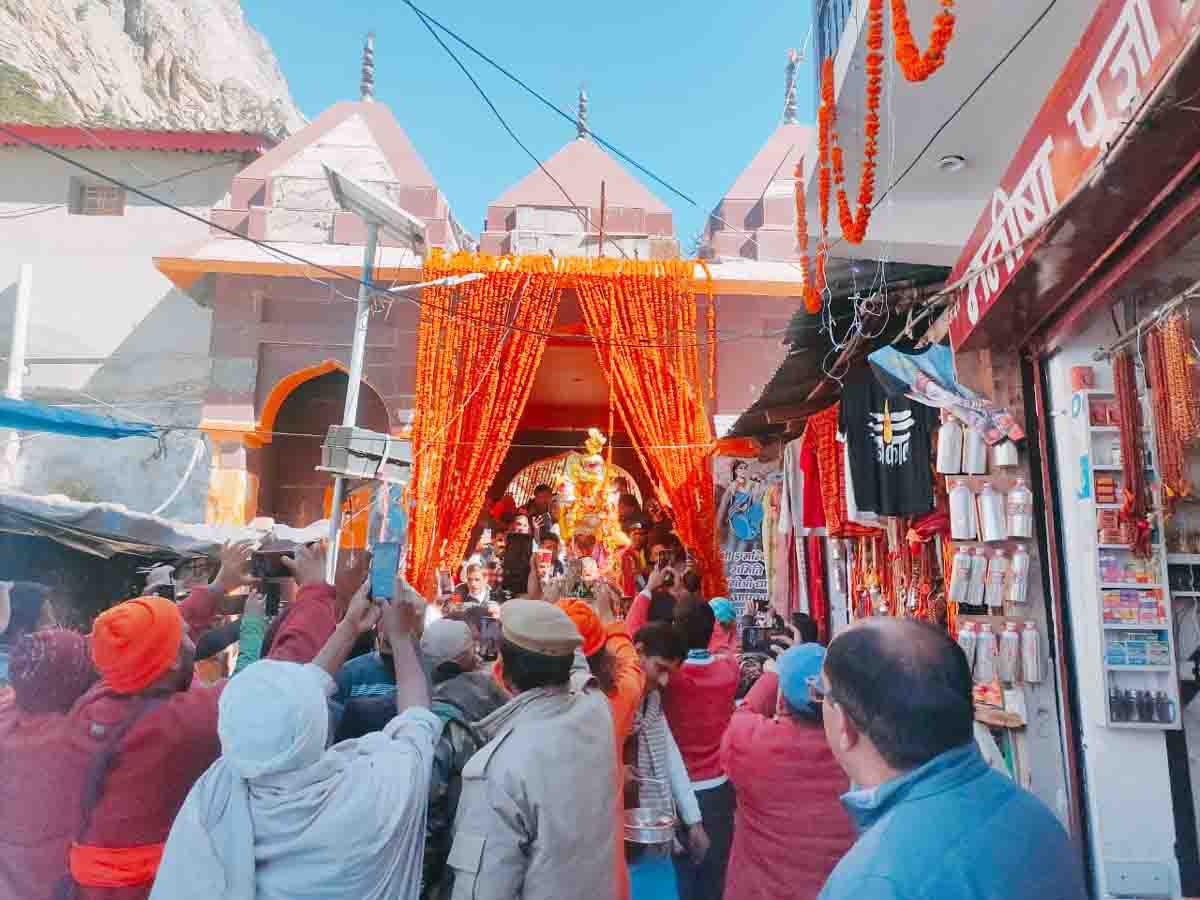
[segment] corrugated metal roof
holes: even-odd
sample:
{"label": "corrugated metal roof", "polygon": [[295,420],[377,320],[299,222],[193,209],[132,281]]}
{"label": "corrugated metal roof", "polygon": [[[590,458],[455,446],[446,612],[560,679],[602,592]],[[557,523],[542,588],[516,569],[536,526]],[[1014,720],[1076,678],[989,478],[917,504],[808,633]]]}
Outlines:
{"label": "corrugated metal roof", "polygon": [[[34,142],[63,149],[169,151],[204,153],[264,153],[277,143],[266,135],[237,132],[94,128],[85,128],[73,126],[41,126],[3,123],[4,128]],[[11,135],[0,132],[0,146],[23,146],[22,142]]]}

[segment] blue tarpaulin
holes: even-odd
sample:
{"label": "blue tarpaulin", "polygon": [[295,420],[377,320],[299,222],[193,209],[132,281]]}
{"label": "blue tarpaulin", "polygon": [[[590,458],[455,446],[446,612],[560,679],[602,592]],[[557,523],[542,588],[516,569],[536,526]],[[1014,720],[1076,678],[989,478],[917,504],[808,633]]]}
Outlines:
{"label": "blue tarpaulin", "polygon": [[159,427],[148,423],[123,421],[109,416],[99,415],[68,409],[48,406],[34,402],[0,397],[0,427],[22,431],[47,432],[85,437],[93,437],[114,439],[142,436],[156,436]]}

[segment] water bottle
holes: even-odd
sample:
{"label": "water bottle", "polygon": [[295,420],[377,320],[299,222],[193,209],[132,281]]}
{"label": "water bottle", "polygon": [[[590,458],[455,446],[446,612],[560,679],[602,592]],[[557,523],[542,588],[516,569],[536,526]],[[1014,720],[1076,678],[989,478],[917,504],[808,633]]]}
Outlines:
{"label": "water bottle", "polygon": [[1010,537],[1031,539],[1033,535],[1033,498],[1032,493],[1023,479],[1018,478],[1007,496],[1007,530]]}
{"label": "water bottle", "polygon": [[1042,679],[1042,672],[1039,639],[1036,623],[1032,621],[1027,621],[1021,633],[1021,669],[1024,682],[1029,683],[1040,683]]}
{"label": "water bottle", "polygon": [[963,461],[962,470],[964,474],[979,475],[986,474],[987,468],[987,446],[982,432],[974,428],[966,428],[963,444]]}
{"label": "water bottle", "polygon": [[1004,496],[1000,493],[989,483],[984,485],[978,497],[979,517],[979,529],[984,542],[996,542],[1005,540],[1008,536]]}
{"label": "water bottle", "polygon": [[1011,684],[1017,681],[1021,653],[1020,642],[1020,636],[1016,629],[1015,623],[1007,622],[999,640],[998,665],[998,672],[1000,680],[1005,683]]}
{"label": "water bottle", "polygon": [[961,604],[967,602],[969,585],[972,573],[972,559],[967,547],[959,546],[952,560],[952,565],[948,601]]}
{"label": "water bottle", "polygon": [[987,562],[986,551],[980,546],[975,551],[971,558],[970,580],[968,585],[966,605],[978,607],[984,604],[986,584]]}
{"label": "water bottle", "polygon": [[948,414],[943,412],[941,425],[938,432],[938,438],[936,472],[947,475],[960,474],[962,467],[963,439],[963,427]]}
{"label": "water bottle", "polygon": [[1017,604],[1024,604],[1027,598],[1030,564],[1030,556],[1023,546],[1018,546],[1012,557],[1008,585],[1008,598],[1010,603]]}
{"label": "water bottle", "polygon": [[968,482],[964,480],[956,480],[949,491],[949,499],[951,523],[951,536],[953,540],[968,541],[975,541],[978,537],[975,503],[975,497]]}
{"label": "water bottle", "polygon": [[977,639],[978,635],[974,623],[970,622],[966,622],[959,628],[957,642],[965,654],[969,667],[973,668],[975,659]]}
{"label": "water bottle", "polygon": [[975,681],[986,684],[994,680],[996,672],[996,663],[997,647],[996,638],[989,623],[984,623],[980,627],[976,645],[974,676]]}
{"label": "water bottle", "polygon": [[1002,551],[997,551],[992,557],[988,567],[987,582],[985,592],[985,602],[988,607],[994,609],[1002,609],[1010,563],[1008,556]]}

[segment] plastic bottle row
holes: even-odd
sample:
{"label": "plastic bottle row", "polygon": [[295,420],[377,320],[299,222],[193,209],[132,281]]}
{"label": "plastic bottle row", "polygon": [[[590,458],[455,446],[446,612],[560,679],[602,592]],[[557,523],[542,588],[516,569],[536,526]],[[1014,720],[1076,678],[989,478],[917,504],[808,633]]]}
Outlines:
{"label": "plastic bottle row", "polygon": [[[936,471],[941,474],[950,475],[964,474],[981,475],[988,471],[989,450],[982,432],[974,428],[964,427],[949,414],[943,412],[941,425],[938,432]],[[994,444],[990,450],[992,468],[1014,467],[1018,465],[1018,455],[1016,445],[1007,439]]]}
{"label": "plastic bottle row", "polygon": [[976,682],[988,684],[995,680],[1011,684],[1020,681],[1027,683],[1041,683],[1042,675],[1039,636],[1035,622],[1027,622],[1019,631],[1015,622],[1007,622],[1002,633],[997,637],[990,623],[982,623],[978,627],[972,622],[964,622],[958,631],[958,643],[966,655]]}
{"label": "plastic bottle row", "polygon": [[1033,495],[1023,479],[1017,479],[1007,495],[990,484],[985,484],[976,495],[967,480],[957,479],[950,484],[949,495],[951,536],[954,540],[995,542],[1013,538],[1028,539],[1033,537]]}
{"label": "plastic bottle row", "polygon": [[1012,604],[1023,604],[1027,601],[1030,565],[1030,556],[1023,546],[1018,546],[1011,556],[1002,550],[990,551],[979,546],[973,550],[960,545],[953,556],[948,599],[952,602],[974,606],[984,605],[994,609],[1002,609],[1006,601]]}

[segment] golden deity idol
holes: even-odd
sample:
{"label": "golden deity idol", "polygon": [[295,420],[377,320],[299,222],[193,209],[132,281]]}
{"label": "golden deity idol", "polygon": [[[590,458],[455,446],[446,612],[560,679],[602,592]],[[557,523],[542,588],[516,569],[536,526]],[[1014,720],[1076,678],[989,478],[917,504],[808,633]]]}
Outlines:
{"label": "golden deity idol", "polygon": [[[606,444],[606,438],[597,428],[590,428],[581,453],[573,453],[569,459],[558,491],[560,536],[567,542],[587,551],[589,545],[597,544],[603,547],[607,556],[629,543],[628,539],[620,529],[616,502],[617,496],[613,489],[611,473],[601,452]],[[582,540],[575,541],[577,534]]]}

